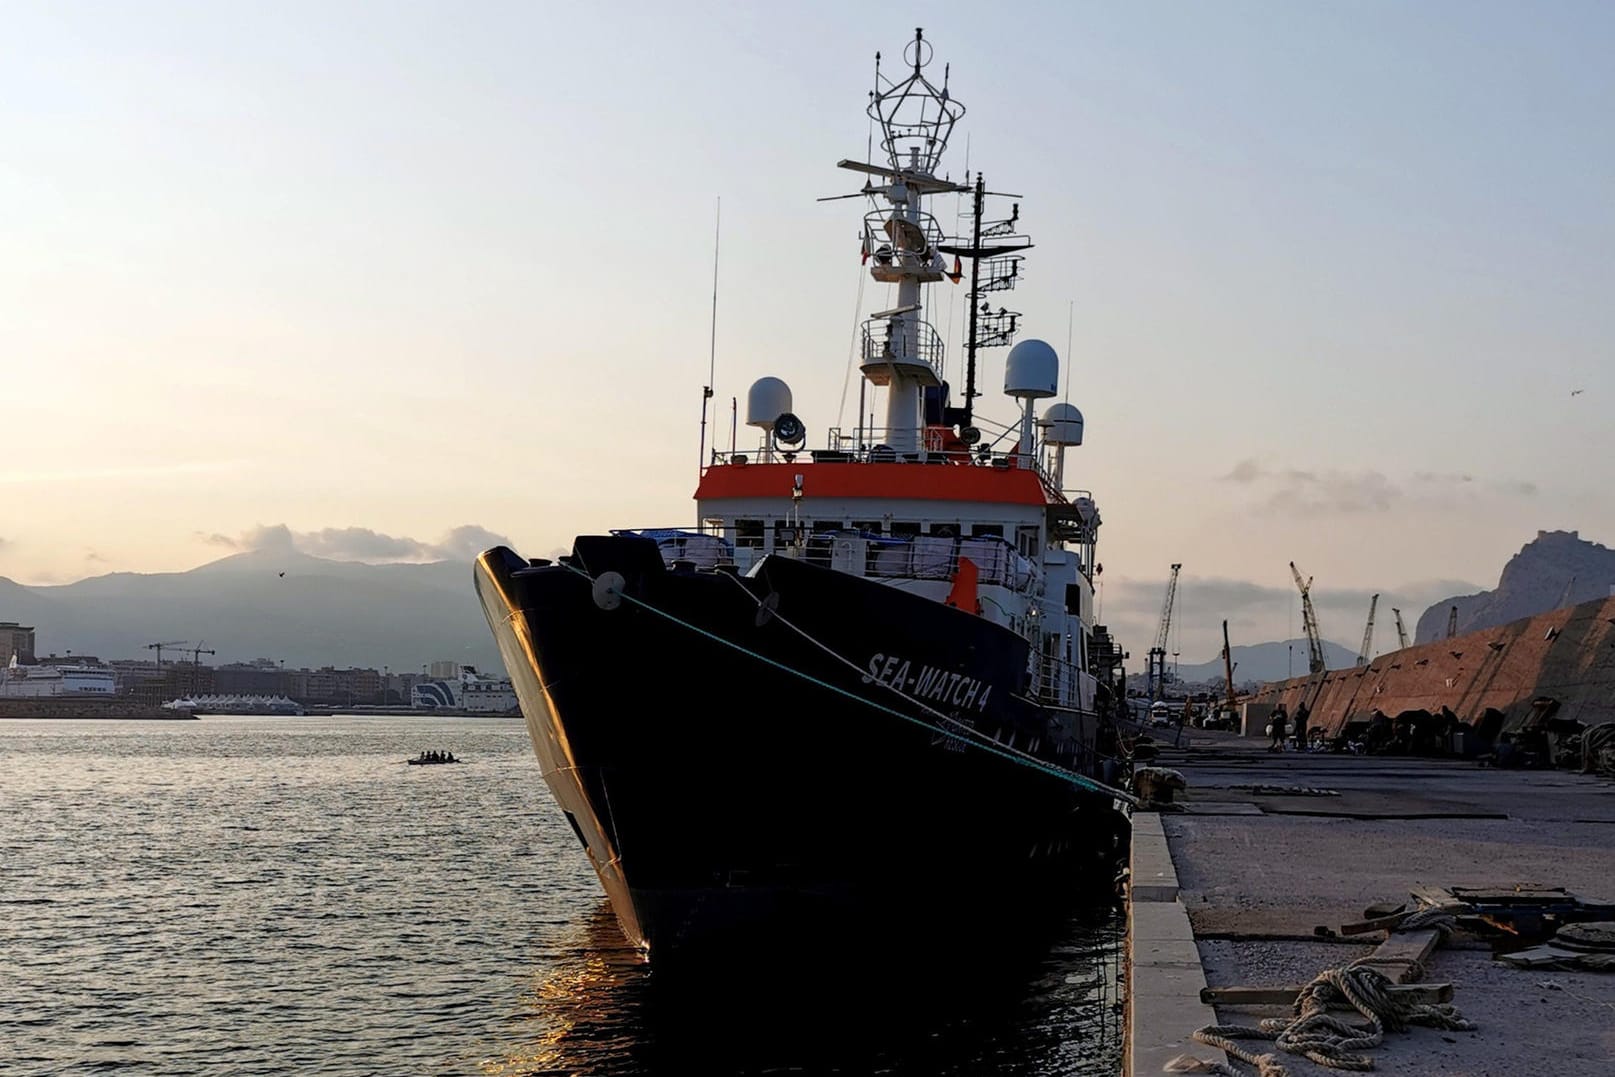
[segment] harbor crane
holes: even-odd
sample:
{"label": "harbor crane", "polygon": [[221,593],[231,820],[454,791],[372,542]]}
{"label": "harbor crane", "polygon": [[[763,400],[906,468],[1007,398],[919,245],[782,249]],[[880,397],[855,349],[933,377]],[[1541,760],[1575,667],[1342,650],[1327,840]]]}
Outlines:
{"label": "harbor crane", "polygon": [[1292,561],[1290,565],[1295,583],[1301,595],[1304,629],[1307,637],[1309,652],[1309,674],[1317,675],[1326,671],[1326,661],[1314,607],[1310,595],[1312,577],[1307,577],[1304,581],[1296,564]]}
{"label": "harbor crane", "polygon": [[200,654],[205,653],[214,656],[217,652],[213,649],[207,648],[205,640],[199,642],[195,647],[191,648],[193,656],[193,667],[199,667],[199,658]]}
{"label": "harbor crane", "polygon": [[1409,642],[1401,614],[1400,608],[1393,608],[1392,610],[1399,641],[1399,649],[1405,649],[1409,646]]}
{"label": "harbor crane", "polygon": [[1356,661],[1358,667],[1367,666],[1371,659],[1372,638],[1379,594],[1375,593],[1372,597],[1363,639]]}
{"label": "harbor crane", "polygon": [[177,649],[189,647],[189,641],[166,641],[151,643],[146,645],[146,649],[154,650],[156,653],[156,664],[159,669],[161,668],[161,658],[163,649]]}
{"label": "harbor crane", "polygon": [[1449,613],[1447,627],[1447,638],[1452,638],[1457,635],[1458,621],[1458,607],[1452,604],[1449,608]]}
{"label": "harbor crane", "polygon": [[1233,677],[1235,666],[1231,658],[1231,649],[1229,641],[1227,619],[1222,621],[1222,628],[1224,643],[1222,655],[1224,661],[1226,685],[1226,695],[1225,708],[1228,713],[1229,720],[1232,720],[1237,712],[1237,695],[1235,690]]}
{"label": "harbor crane", "polygon": [[1163,692],[1166,675],[1166,650],[1181,563],[1171,565],[1171,572],[1164,601],[1157,635],[1153,646],[1148,653],[1148,675],[1149,695],[1152,702],[1159,700]]}

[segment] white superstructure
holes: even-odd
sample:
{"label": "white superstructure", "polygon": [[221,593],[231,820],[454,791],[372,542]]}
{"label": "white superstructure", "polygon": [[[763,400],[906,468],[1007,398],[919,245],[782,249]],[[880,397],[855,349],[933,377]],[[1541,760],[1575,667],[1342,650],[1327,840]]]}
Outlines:
{"label": "white superstructure", "polygon": [[49,665],[21,666],[14,654],[8,665],[0,674],[0,698],[34,698],[64,696],[89,696],[110,697],[116,695],[116,675],[112,669],[82,665],[64,666]]}
{"label": "white superstructure", "polygon": [[518,703],[511,680],[480,674],[474,666],[462,665],[457,678],[435,680],[419,683],[413,686],[411,704],[413,708],[425,710],[457,710],[475,713],[498,714],[515,713]]}

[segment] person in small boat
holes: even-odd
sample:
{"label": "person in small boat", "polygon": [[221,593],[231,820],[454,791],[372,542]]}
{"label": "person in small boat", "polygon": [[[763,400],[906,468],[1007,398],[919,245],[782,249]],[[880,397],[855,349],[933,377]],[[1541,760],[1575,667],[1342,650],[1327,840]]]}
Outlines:
{"label": "person in small boat", "polygon": [[452,752],[448,752],[446,758],[446,762],[452,763],[457,762]]}

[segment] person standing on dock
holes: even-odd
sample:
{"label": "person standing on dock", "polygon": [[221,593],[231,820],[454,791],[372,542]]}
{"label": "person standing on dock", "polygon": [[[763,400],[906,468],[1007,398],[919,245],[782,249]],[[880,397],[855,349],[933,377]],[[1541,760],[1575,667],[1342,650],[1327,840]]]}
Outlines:
{"label": "person standing on dock", "polygon": [[1281,702],[1276,707],[1268,727],[1270,738],[1268,749],[1271,752],[1284,750],[1287,724],[1287,717],[1284,706]]}
{"label": "person standing on dock", "polygon": [[1298,706],[1294,721],[1294,734],[1297,749],[1304,752],[1308,750],[1308,708],[1303,700]]}

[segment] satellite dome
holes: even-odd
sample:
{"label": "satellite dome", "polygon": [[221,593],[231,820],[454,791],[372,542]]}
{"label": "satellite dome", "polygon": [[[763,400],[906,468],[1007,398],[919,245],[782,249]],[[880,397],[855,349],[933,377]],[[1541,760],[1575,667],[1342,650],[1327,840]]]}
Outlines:
{"label": "satellite dome", "polygon": [[1054,397],[1058,393],[1059,361],[1054,348],[1042,340],[1028,339],[1014,345],[1006,360],[1004,391],[1006,395],[1026,399]]}
{"label": "satellite dome", "polygon": [[746,419],[746,424],[772,430],[776,420],[782,415],[792,411],[792,394],[787,384],[780,379],[769,376],[758,379],[748,388]]}
{"label": "satellite dome", "polygon": [[1083,415],[1077,407],[1068,403],[1057,403],[1049,407],[1044,413],[1042,422],[1046,429],[1044,440],[1045,444],[1053,446],[1077,446],[1082,444],[1084,421]]}

